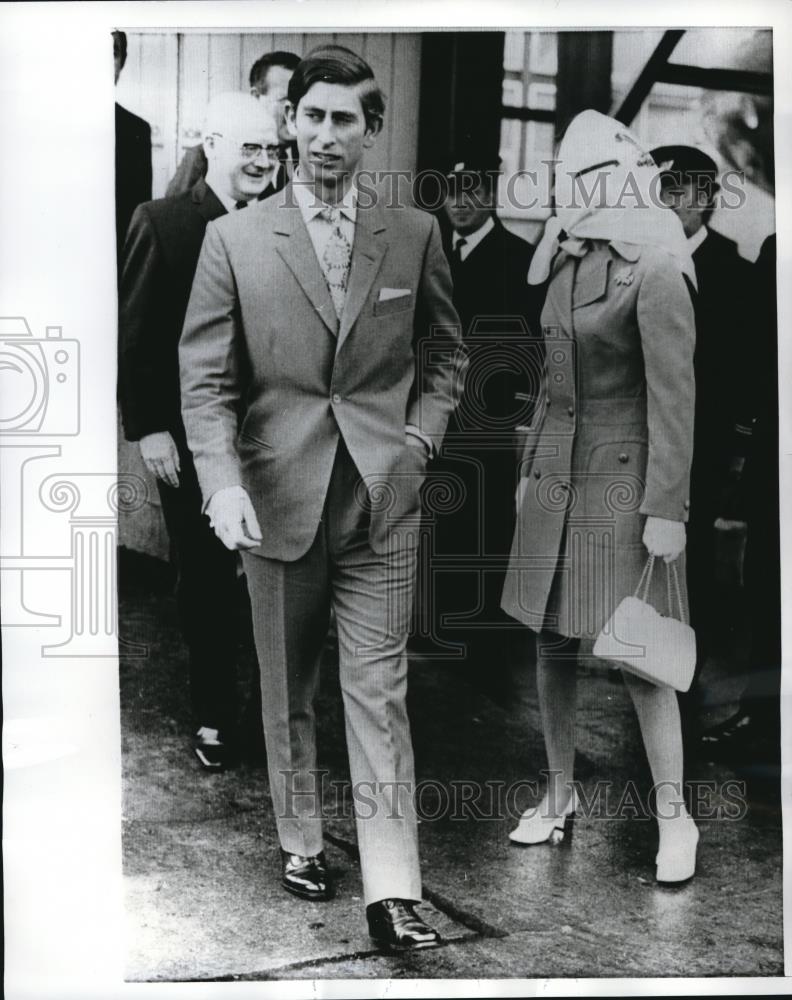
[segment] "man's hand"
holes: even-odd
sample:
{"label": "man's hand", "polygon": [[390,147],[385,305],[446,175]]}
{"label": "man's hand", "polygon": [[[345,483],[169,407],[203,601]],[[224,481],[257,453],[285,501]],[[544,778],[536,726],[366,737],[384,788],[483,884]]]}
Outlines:
{"label": "man's hand", "polygon": [[686,538],[685,526],[683,522],[648,516],[643,535],[643,543],[652,556],[663,558],[666,563],[672,562],[685,550]]}
{"label": "man's hand", "polygon": [[139,444],[140,452],[145,465],[154,476],[173,487],[179,487],[179,479],[180,463],[177,447],[170,433],[165,431],[150,434],[140,439]]}
{"label": "man's hand", "polygon": [[255,549],[262,542],[262,534],[250,498],[242,486],[233,486],[219,490],[210,498],[206,511],[216,535],[229,550]]}

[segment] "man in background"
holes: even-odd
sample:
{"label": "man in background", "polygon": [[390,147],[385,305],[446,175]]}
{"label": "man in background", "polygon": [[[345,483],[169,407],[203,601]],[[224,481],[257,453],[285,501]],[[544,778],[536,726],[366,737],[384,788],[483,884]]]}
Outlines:
{"label": "man in background", "polygon": [[275,108],[245,93],[226,93],[213,98],[207,111],[203,147],[209,168],[186,194],[144,203],[135,210],[125,247],[120,292],[119,396],[126,439],[139,442],[141,457],[156,479],[177,573],[177,597],[183,634],[189,652],[190,686],[196,731],[193,749],[201,765],[207,770],[221,770],[230,759],[229,737],[234,725],[237,597],[237,557],[216,538],[204,514],[194,464],[186,443],[181,414],[178,357],[178,344],[205,228],[210,221],[245,208],[268,187],[280,155]]}
{"label": "man in background", "polygon": [[[152,161],[151,128],[145,120],[129,111],[116,102],[115,107],[115,125],[116,147],[115,155],[117,252],[120,272],[121,256],[124,241],[133,212],[140,203],[151,200],[152,194]],[[113,44],[115,83],[117,84],[127,57],[127,35],[121,31],[113,31]]]}
{"label": "man in background", "polygon": [[778,396],[778,341],[776,273],[777,259],[776,238],[774,234],[764,242],[754,268],[755,284],[751,301],[750,351],[745,358],[744,390],[754,414],[753,430],[743,478],[747,532],[744,575],[747,607],[751,628],[748,682],[735,713],[718,726],[702,733],[702,749],[708,760],[724,760],[748,769],[751,776],[778,784],[780,772],[781,616]]}
{"label": "man in background", "polygon": [[[264,198],[285,186],[292,176],[297,162],[296,144],[288,131],[286,117],[287,89],[291,76],[299,61],[299,57],[293,53],[282,51],[275,51],[265,54],[254,63],[249,73],[250,93],[257,98],[264,97],[277,111],[278,132],[281,149],[279,157],[279,167],[267,188],[259,197]],[[187,149],[166,191],[167,196],[179,195],[192,188],[197,181],[206,175],[207,162],[203,146],[199,145]]]}
{"label": "man in background", "polygon": [[716,631],[722,629],[720,596],[716,571],[719,545],[717,522],[744,520],[744,513],[734,507],[752,428],[753,416],[745,386],[746,359],[752,350],[750,312],[753,285],[752,266],[738,254],[736,244],[709,227],[719,189],[717,163],[701,149],[683,145],[669,145],[650,151],[658,166],[666,168],[661,177],[661,198],[681,220],[696,271],[698,288],[694,298],[696,324],[694,445],[690,486],[690,506],[686,552],[691,621],[697,636],[697,670],[690,693],[681,699],[688,734],[692,736],[697,712],[705,698],[698,681]]}
{"label": "man in background", "polygon": [[[533,246],[504,228],[496,214],[500,160],[483,158],[476,150],[464,149],[455,157],[446,176],[448,192],[443,208],[446,251],[453,279],[453,298],[469,359],[465,392],[451,417],[441,453],[431,471],[457,478],[464,488],[465,500],[448,513],[438,512],[434,520],[433,553],[441,557],[446,571],[423,583],[434,587],[434,637],[444,643],[462,643],[470,678],[496,698],[506,697],[506,630],[510,621],[500,608],[503,580],[514,528],[514,498],[517,481],[516,426],[530,423],[542,368],[538,291],[526,282]],[[459,625],[441,625],[442,616],[457,616]]]}

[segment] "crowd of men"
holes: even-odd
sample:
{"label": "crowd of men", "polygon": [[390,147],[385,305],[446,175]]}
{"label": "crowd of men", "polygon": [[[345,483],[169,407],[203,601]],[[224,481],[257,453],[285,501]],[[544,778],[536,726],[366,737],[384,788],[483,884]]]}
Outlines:
{"label": "crowd of men", "polygon": [[[220,93],[208,105],[202,143],[186,151],[164,198],[151,201],[150,139],[146,123],[117,106],[119,274],[119,394],[124,430],[156,479],[177,573],[177,597],[189,664],[197,761],[209,772],[232,764],[237,720],[235,671],[239,552],[250,595],[261,680],[264,733],[282,851],[282,887],[301,898],[326,899],[333,893],[306,776],[316,764],[312,697],[333,608],[353,780],[403,787],[412,781],[412,750],[405,707],[406,647],[411,615],[423,624],[415,639],[483,674],[504,660],[509,622],[500,610],[500,593],[512,536],[518,468],[515,431],[530,422],[542,387],[541,290],[526,284],[533,246],[505,229],[495,213],[498,165],[468,146],[444,166],[449,192],[438,218],[414,209],[360,208],[349,180],[382,127],[385,101],[366,62],[346,49],[327,45],[302,59],[288,52],[265,53],[250,69],[250,93]],[[715,578],[717,534],[749,519],[746,570],[757,673],[735,718],[704,737],[711,751],[777,725],[778,591],[775,382],[774,247],[769,241],[755,266],[708,225],[717,192],[718,165],[700,149],[671,145],[652,151],[664,174],[663,198],[684,224],[697,274],[696,418],[688,541],[691,608],[699,642],[699,674],[718,623]],[[421,898],[415,819],[410,803],[383,798],[376,815],[402,818],[357,825],[370,930],[376,941],[393,948],[430,947],[439,939],[411,908]],[[432,483],[446,486],[451,501],[427,505],[420,530],[421,497]],[[429,545],[429,570],[413,590],[418,544]],[[282,773],[296,774],[296,801],[286,803]],[[694,721],[702,685],[694,684],[685,715]],[[117,79],[125,58],[126,39],[115,33]],[[384,514],[376,502],[378,485],[389,498]],[[362,481],[372,502],[360,503]]]}

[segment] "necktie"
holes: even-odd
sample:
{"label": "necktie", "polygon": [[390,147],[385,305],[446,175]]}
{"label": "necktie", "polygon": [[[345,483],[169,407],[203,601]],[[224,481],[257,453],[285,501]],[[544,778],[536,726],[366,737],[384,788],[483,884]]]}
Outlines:
{"label": "necktie", "polygon": [[467,245],[467,240],[464,238],[460,238],[452,250],[452,257],[454,265],[460,265],[462,262],[462,255],[461,257],[462,248]]}
{"label": "necktie", "polygon": [[352,247],[340,226],[341,214],[339,208],[327,207],[319,214],[331,225],[331,233],[324,250],[321,263],[337,316],[340,321],[344,306],[352,252]]}
{"label": "necktie", "polygon": [[240,200],[235,202],[235,209],[238,210],[244,209],[248,206],[248,202],[244,200]]}

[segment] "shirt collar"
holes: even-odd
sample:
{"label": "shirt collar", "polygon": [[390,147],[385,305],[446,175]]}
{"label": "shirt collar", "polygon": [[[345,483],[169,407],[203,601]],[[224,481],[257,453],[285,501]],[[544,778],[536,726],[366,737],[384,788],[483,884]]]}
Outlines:
{"label": "shirt collar", "polygon": [[212,191],[224,207],[226,211],[230,213],[236,210],[236,200],[223,192],[219,191],[207,183],[207,187]]}
{"label": "shirt collar", "polygon": [[470,234],[463,236],[454,230],[452,236],[452,244],[454,249],[463,238],[469,254],[488,234],[494,227],[494,220],[490,215],[480,228]]}
{"label": "shirt collar", "polygon": [[[219,192],[214,188],[207,184],[221,203],[229,213],[233,212],[237,210],[237,201],[233,198],[226,194]],[[277,177],[277,168],[273,173],[267,187],[275,185]],[[248,200],[249,205],[257,200],[257,196]]]}
{"label": "shirt collar", "polygon": [[324,209],[335,207],[339,209],[343,215],[354,224],[356,220],[358,192],[354,182],[350,187],[341,201],[334,206],[329,206],[315,195],[312,187],[302,179],[298,168],[295,174],[293,184],[294,196],[306,224],[312,222]]}
{"label": "shirt collar", "polygon": [[693,235],[687,238],[687,243],[689,251],[691,255],[702,245],[708,234],[708,228],[703,224]]}

